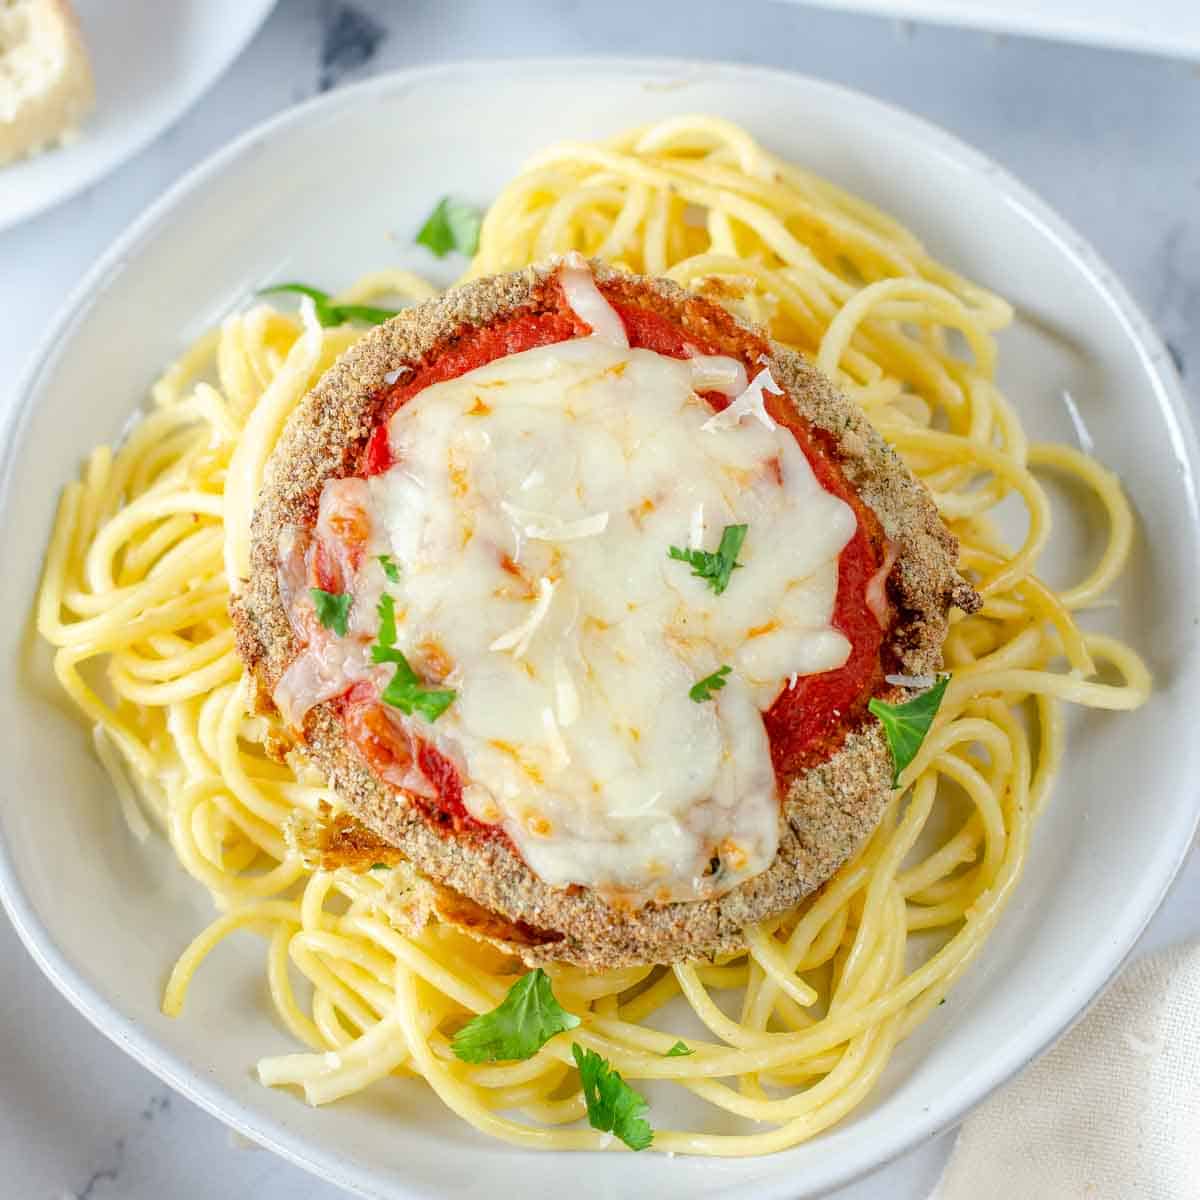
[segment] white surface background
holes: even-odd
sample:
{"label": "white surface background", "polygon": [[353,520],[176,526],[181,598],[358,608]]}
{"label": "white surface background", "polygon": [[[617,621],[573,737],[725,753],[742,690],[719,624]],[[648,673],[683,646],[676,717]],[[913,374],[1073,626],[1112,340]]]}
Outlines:
{"label": "white surface background", "polygon": [[1200,58],[1200,5],[1191,0],[1076,0],[812,0],[828,7],[1008,32],[1022,32],[1086,43]]}
{"label": "white surface background", "polygon": [[[69,203],[0,237],[0,404],[11,403],[15,380],[59,300],[117,232],[180,174],[248,125],[324,87],[394,67],[451,58],[563,53],[671,54],[758,62],[828,77],[905,106],[953,130],[999,160],[1041,193],[1098,246],[1166,337],[1194,394],[1200,371],[1200,72],[1181,62],[889,22],[745,0],[649,0],[477,2],[388,0],[282,0],[276,12],[234,68],[179,124],[121,170]],[[5,922],[0,924],[0,1197],[145,1200],[254,1197],[260,1200],[335,1200],[338,1193],[262,1151],[239,1148],[219,1124],[170,1092],[91,1030],[42,979]],[[951,1145],[946,1136],[837,1196],[837,1200],[924,1200]],[[1200,857],[1195,853],[1140,949],[1200,934]],[[0,803],[36,802],[36,797],[5,796]]]}

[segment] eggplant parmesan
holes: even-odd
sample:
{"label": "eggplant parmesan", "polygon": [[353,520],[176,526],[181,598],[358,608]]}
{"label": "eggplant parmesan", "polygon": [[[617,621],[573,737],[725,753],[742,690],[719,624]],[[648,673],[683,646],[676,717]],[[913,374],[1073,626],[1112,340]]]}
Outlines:
{"label": "eggplant parmesan", "polygon": [[790,908],[828,879],[876,827],[891,791],[891,755],[867,702],[906,695],[889,677],[926,675],[938,667],[951,606],[973,612],[980,600],[955,569],[956,547],[927,494],[856,409],[816,368],[711,302],[661,280],[631,276],[572,256],[558,264],[472,282],[373,329],[328,371],[293,415],[271,458],[253,521],[251,571],[232,603],[239,648],[266,705],[276,708],[294,740],[328,776],[346,811],[323,825],[326,862],[410,862],[425,882],[429,910],[534,962],[562,960],[593,967],[685,960],[742,949],[744,927]]}

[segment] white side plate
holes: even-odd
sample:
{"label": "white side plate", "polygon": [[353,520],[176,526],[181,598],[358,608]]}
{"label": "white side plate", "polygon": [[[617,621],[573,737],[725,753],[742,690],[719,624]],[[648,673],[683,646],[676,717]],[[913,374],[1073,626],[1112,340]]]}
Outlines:
{"label": "white side plate", "polygon": [[172,0],[148,3],[144,0],[75,0],[96,80],[96,106],[72,144],[0,167],[0,229],[40,212],[91,184],[135,154],[186,111],[239,55],[274,6],[275,0]]}
{"label": "white side plate", "polygon": [[[914,117],[824,82],[764,70],[693,62],[543,61],[438,67],[383,77],[314,101],[251,132],[185,178],[112,247],[66,305],[19,394],[0,476],[0,610],[10,615],[0,632],[0,759],[6,766],[0,815],[0,895],[30,951],[62,991],[103,1031],[167,1081],[243,1132],[343,1186],[376,1196],[520,1196],[535,1178],[543,1195],[788,1198],[819,1193],[870,1169],[950,1124],[1057,1036],[1113,974],[1162,898],[1197,825],[1200,748],[1192,717],[1200,683],[1200,556],[1194,483],[1196,448],[1177,381],[1159,341],[1088,246],[1031,194],[982,156]],[[419,1083],[394,1081],[324,1110],[309,1110],[294,1093],[261,1089],[251,1073],[257,1057],[292,1046],[270,1015],[262,981],[263,944],[248,934],[223,947],[200,972],[181,1020],[158,1013],[160,989],[173,958],[210,916],[208,900],[156,843],[134,845],[77,721],[66,714],[26,623],[58,492],[92,444],[115,437],[157,372],[192,338],[268,279],[301,278],[333,289],[380,265],[438,266],[410,239],[433,203],[446,192],[484,204],[532,151],[557,138],[593,137],[669,114],[713,111],[743,123],[773,148],[876,200],[915,228],[944,260],[1011,297],[1023,316],[1002,339],[1003,384],[1035,436],[1072,439],[1060,389],[1071,388],[1102,458],[1120,472],[1142,520],[1136,554],[1119,592],[1121,607],[1087,615],[1089,626],[1121,632],[1148,656],[1159,689],[1136,714],[1073,713],[1066,767],[1035,839],[1025,879],[984,954],[922,1029],[902,1046],[870,1101],[841,1126],[786,1154],[748,1161],[716,1161],[644,1155],[533,1156],[485,1139],[453,1117]],[[1086,520],[1053,539],[1051,577],[1069,579],[1097,552],[1098,528]],[[670,1104],[649,1087],[658,1126],[717,1120]],[[462,264],[440,264],[443,280]]]}

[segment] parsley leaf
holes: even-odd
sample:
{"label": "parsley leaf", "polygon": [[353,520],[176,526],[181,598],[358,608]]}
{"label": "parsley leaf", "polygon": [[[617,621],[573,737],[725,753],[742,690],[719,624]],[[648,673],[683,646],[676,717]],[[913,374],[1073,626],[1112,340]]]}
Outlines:
{"label": "parsley leaf", "polygon": [[440,259],[453,249],[469,257],[477,251],[482,218],[478,209],[445,196],[441,199],[416,236],[415,241],[427,247]]}
{"label": "parsley leaf", "polygon": [[723,689],[726,684],[726,677],[731,673],[731,666],[724,665],[715,672],[700,680],[689,689],[689,698],[696,703],[702,703],[713,699],[712,693]]}
{"label": "parsley leaf", "polygon": [[369,869],[373,871],[389,870],[390,868],[388,864],[380,862],[376,862],[371,865]]}
{"label": "parsley leaf", "polygon": [[900,774],[916,756],[933,722],[950,679],[950,675],[943,675],[931,688],[904,704],[893,705],[875,698],[870,699],[868,709],[881,721],[893,762],[892,787],[898,786]]}
{"label": "parsley leaf", "polygon": [[395,622],[394,599],[390,594],[384,593],[379,599],[377,607],[377,613],[380,619],[378,641],[381,647],[392,647],[396,639],[396,627]]}
{"label": "parsley leaf", "polygon": [[382,324],[398,314],[399,310],[367,305],[350,304],[332,306],[331,311],[338,319],[337,324],[355,321],[373,325]]}
{"label": "parsley leaf", "polygon": [[355,320],[370,324],[380,324],[396,315],[399,310],[388,309],[364,305],[334,305],[328,293],[306,284],[290,282],[271,286],[258,291],[259,295],[282,293],[293,293],[307,296],[313,301],[317,320],[322,327],[333,327]]}
{"label": "parsley leaf", "polygon": [[673,545],[669,547],[669,558],[686,562],[692,566],[694,576],[705,580],[716,594],[721,594],[728,586],[732,572],[743,565],[735,561],[745,538],[748,526],[743,524],[725,526],[716,553],[700,550],[682,549]]}
{"label": "parsley leaf", "polygon": [[474,1018],[455,1034],[452,1040],[452,1051],[461,1060],[472,1064],[502,1060],[524,1060],[531,1057],[556,1034],[580,1025],[580,1019],[561,1007],[554,995],[550,978],[540,967],[515,982],[498,1007]]}
{"label": "parsley leaf", "polygon": [[382,568],[387,579],[393,583],[400,583],[400,568],[391,555],[385,554],[376,556]]}
{"label": "parsley leaf", "polygon": [[643,1116],[649,1109],[643,1096],[624,1082],[620,1074],[600,1055],[572,1044],[572,1053],[579,1070],[590,1126],[604,1132],[612,1132],[631,1149],[636,1151],[648,1148],[653,1141],[654,1131]]}
{"label": "parsley leaf", "polygon": [[309,589],[320,623],[340,636],[347,636],[348,618],[352,603],[352,596],[348,593],[331,593],[315,587]]}
{"label": "parsley leaf", "polygon": [[682,1040],[678,1040],[663,1056],[670,1057],[689,1056],[695,1053],[694,1049],[690,1048]]}
{"label": "parsley leaf", "polygon": [[402,652],[397,648],[378,644],[371,647],[372,658],[375,663],[391,662],[396,664],[396,670],[391,681],[380,695],[383,701],[408,715],[418,713],[431,723],[437,720],[456,699],[457,691],[446,689],[431,689],[423,686]]}

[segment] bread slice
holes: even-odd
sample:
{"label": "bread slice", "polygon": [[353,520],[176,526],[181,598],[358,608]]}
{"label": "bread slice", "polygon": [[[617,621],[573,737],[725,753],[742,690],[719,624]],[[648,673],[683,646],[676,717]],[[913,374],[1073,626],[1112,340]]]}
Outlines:
{"label": "bread slice", "polygon": [[94,85],[88,56],[75,16],[67,0],[0,0],[0,164],[72,140],[78,125],[94,105]]}

